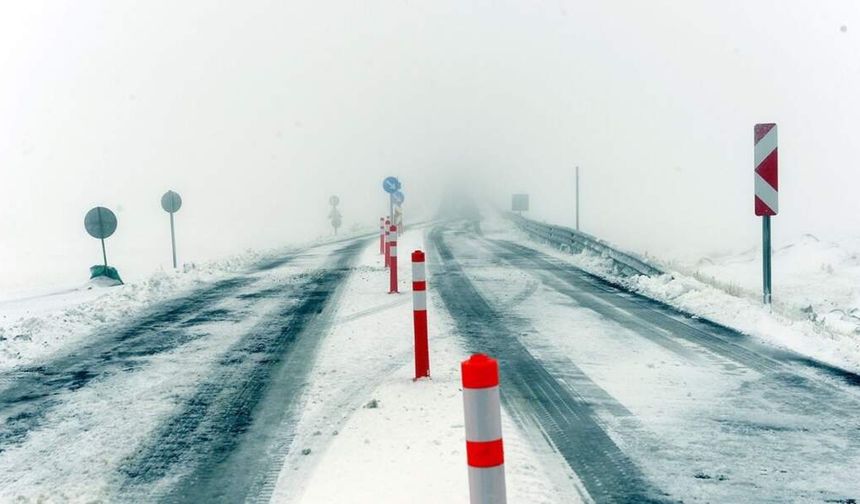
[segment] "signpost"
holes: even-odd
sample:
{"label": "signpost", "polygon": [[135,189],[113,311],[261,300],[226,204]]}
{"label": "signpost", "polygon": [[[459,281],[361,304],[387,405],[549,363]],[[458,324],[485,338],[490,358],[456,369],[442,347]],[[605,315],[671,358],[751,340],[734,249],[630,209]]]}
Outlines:
{"label": "signpost", "polygon": [[109,209],[102,207],[95,207],[88,212],[85,217],[84,223],[86,231],[93,237],[101,240],[104,264],[106,269],[108,266],[106,255],[105,239],[111,236],[115,231],[117,227],[117,220],[115,214]]}
{"label": "signpost", "polygon": [[755,124],[754,131],[754,182],[755,196],[754,200],[755,216],[762,216],[763,232],[763,303],[770,306],[772,298],[771,277],[771,234],[770,217],[778,214],[778,168],[777,125],[773,123]]}
{"label": "signpost", "polygon": [[329,200],[330,205],[332,206],[332,210],[330,211],[329,216],[331,224],[334,229],[334,234],[337,235],[337,229],[341,226],[342,222],[342,217],[340,213],[337,208],[340,201],[339,197],[335,195],[332,195]]}
{"label": "signpost", "polygon": [[396,177],[390,176],[383,179],[383,188],[385,192],[389,194],[389,215],[393,220],[394,216],[394,193],[399,191],[402,186],[399,180]]}
{"label": "signpost", "polygon": [[173,266],[175,270],[177,267],[177,259],[175,233],[174,214],[181,208],[182,200],[179,194],[171,190],[163,195],[161,199],[161,205],[164,210],[169,213],[170,218],[171,236],[172,252]]}
{"label": "signpost", "polygon": [[529,210],[529,194],[513,194],[512,197],[512,212],[523,212]]}

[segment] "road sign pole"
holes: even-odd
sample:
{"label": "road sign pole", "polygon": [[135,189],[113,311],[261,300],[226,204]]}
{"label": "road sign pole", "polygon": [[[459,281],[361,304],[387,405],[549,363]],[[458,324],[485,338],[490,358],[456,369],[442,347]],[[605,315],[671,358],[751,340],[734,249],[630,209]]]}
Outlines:
{"label": "road sign pole", "polygon": [[107,268],[108,264],[106,256],[106,248],[104,239],[102,237],[101,241],[100,239],[103,252],[103,259],[105,268]]}
{"label": "road sign pole", "polygon": [[778,214],[778,148],[777,125],[773,123],[759,123],[754,126],[754,203],[755,215],[762,217],[763,241],[763,304],[770,306],[772,301],[771,280],[772,274],[771,263],[772,257],[770,217]]}
{"label": "road sign pole", "polygon": [[576,166],[576,226],[576,230],[579,231],[580,229],[580,183],[579,170],[579,166]]}
{"label": "road sign pole", "polygon": [[394,200],[393,193],[389,193],[389,217],[391,220],[392,224],[395,224],[394,203]]}
{"label": "road sign pole", "polygon": [[384,262],[385,268],[388,268],[390,264],[390,243],[389,238],[390,232],[391,220],[387,218],[385,222],[384,239],[385,243],[384,254]]}
{"label": "road sign pole", "polygon": [[174,218],[174,214],[170,213],[171,236],[173,265],[174,269],[178,268],[177,267],[177,259],[176,246],[175,233]]}
{"label": "road sign pole", "polygon": [[765,305],[771,305],[772,298],[771,281],[772,277],[771,266],[771,260],[772,256],[771,247],[771,233],[770,216],[766,215],[762,217],[763,229],[763,301]]}

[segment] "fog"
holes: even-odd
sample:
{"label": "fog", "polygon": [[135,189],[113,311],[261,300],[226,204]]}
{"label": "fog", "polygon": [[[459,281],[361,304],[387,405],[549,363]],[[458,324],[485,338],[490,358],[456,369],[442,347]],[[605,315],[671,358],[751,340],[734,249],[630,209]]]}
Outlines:
{"label": "fog", "polygon": [[0,11],[0,290],[84,281],[89,265],[100,263],[100,245],[83,231],[84,212],[97,204],[112,208],[120,219],[117,233],[108,240],[109,261],[128,279],[170,266],[168,215],[159,208],[160,195],[170,188],[182,194],[184,205],[176,217],[180,261],[198,261],[305,241],[328,233],[328,196],[340,195],[345,230],[374,225],[387,206],[380,184],[384,175],[398,175],[404,184],[406,219],[431,217],[444,193],[454,187],[504,207],[513,191],[530,193],[533,217],[569,225],[574,222],[574,167],[581,166],[583,229],[634,250],[669,258],[757,246],[761,223],[753,216],[752,133],[755,122],[778,122],[780,139],[780,215],[773,219],[776,245],[808,232],[827,238],[853,232],[859,221],[856,119],[860,114],[860,4],[853,0],[820,2],[764,0],[638,1],[259,1],[3,1]]}

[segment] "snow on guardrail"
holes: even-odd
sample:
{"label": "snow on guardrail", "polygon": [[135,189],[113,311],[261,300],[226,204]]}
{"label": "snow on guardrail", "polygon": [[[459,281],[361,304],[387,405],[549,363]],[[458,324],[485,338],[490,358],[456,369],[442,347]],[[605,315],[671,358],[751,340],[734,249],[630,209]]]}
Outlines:
{"label": "snow on guardrail", "polygon": [[506,216],[518,227],[533,237],[543,240],[555,246],[562,248],[567,247],[573,252],[590,251],[611,260],[616,274],[627,277],[639,275],[650,276],[660,276],[665,272],[633,254],[621,251],[604,241],[582,232],[562,226],[540,223],[515,214],[510,213]]}

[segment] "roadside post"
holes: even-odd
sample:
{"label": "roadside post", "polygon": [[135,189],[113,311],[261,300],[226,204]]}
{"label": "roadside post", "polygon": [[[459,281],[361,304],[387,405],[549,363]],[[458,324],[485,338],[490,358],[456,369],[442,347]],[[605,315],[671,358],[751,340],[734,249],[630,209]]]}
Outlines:
{"label": "roadside post", "polygon": [[397,245],[397,226],[391,224],[389,235],[389,259],[390,281],[390,288],[389,293],[398,293],[398,276]]}
{"label": "roadside post", "polygon": [[763,303],[770,306],[772,302],[772,276],[771,261],[772,257],[771,242],[771,226],[770,217],[778,214],[778,148],[777,127],[776,123],[761,123],[754,126],[754,186],[755,196],[754,200],[755,216],[762,216],[763,250]]}
{"label": "roadside post", "polygon": [[471,504],[506,504],[506,491],[500,405],[498,361],[483,354],[475,354],[461,364],[461,371],[463,392],[468,472]]}
{"label": "roadside post", "polygon": [[415,363],[415,379],[429,376],[429,353],[427,309],[425,255],[422,250],[416,250],[412,254],[413,313],[414,331]]}
{"label": "roadside post", "polygon": [[172,251],[173,268],[177,269],[177,258],[175,232],[174,215],[181,207],[182,203],[182,200],[179,194],[171,190],[163,195],[161,199],[161,206],[170,216],[171,239]]}

